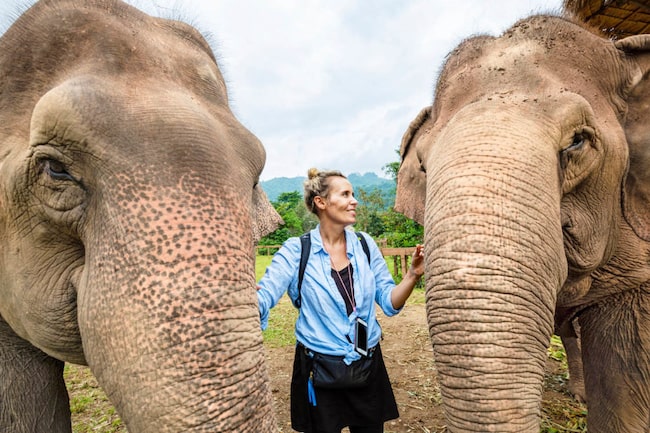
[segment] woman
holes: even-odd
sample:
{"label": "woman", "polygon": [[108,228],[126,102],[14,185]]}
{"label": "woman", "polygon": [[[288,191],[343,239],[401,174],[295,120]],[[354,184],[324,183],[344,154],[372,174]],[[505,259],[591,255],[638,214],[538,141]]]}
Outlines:
{"label": "woman", "polygon": [[[409,270],[400,284],[396,285],[377,246],[369,236],[361,233],[368,245],[368,257],[365,253],[359,237],[345,227],[355,224],[357,203],[350,182],[338,171],[321,171],[311,168],[304,184],[305,205],[319,218],[319,225],[310,232],[311,245],[300,289],[298,287],[300,258],[302,249],[300,238],[289,238],[275,255],[259,284],[258,297],[263,330],[267,328],[269,311],[286,292],[300,310],[295,329],[297,341],[291,388],[291,416],[293,429],[309,433],[315,432],[334,433],[349,425],[350,433],[368,433],[383,432],[383,422],[399,417],[395,400],[380,349],[381,330],[375,314],[375,302],[387,316],[395,315],[401,310],[424,271],[422,245],[416,247]],[[342,369],[363,364],[369,367],[369,377],[360,385],[341,385],[319,382],[318,365],[323,355],[335,355]]]}

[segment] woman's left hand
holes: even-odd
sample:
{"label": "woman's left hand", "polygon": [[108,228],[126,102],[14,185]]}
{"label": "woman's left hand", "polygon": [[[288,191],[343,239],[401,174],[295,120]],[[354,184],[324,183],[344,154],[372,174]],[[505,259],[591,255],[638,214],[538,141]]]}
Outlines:
{"label": "woman's left hand", "polygon": [[415,250],[413,254],[411,263],[410,270],[413,274],[419,278],[424,274],[424,251],[422,243],[415,246]]}

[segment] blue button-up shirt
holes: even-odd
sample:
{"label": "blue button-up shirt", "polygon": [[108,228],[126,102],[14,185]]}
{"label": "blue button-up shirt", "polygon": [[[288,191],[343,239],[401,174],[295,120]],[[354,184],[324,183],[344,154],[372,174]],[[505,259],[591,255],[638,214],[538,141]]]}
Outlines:
{"label": "blue button-up shirt", "polygon": [[[332,355],[344,356],[347,363],[361,358],[353,346],[356,319],[360,316],[368,325],[368,347],[376,347],[381,337],[381,329],[376,317],[375,302],[388,317],[397,314],[400,310],[393,307],[391,300],[391,293],[395,284],[380,250],[369,235],[364,234],[370,250],[370,264],[359,240],[352,231],[346,230],[346,245],[347,255],[354,269],[353,280],[356,309],[350,316],[347,315],[345,302],[332,277],[330,257],[323,245],[319,227],[311,231],[311,250],[304,274],[301,292],[301,305],[295,328],[296,340],[316,352]],[[259,283],[258,300],[261,318],[262,329],[267,329],[269,310],[276,305],[286,291],[294,304],[298,294],[297,286],[299,265],[301,254],[301,244],[299,236],[287,240],[275,255]]]}

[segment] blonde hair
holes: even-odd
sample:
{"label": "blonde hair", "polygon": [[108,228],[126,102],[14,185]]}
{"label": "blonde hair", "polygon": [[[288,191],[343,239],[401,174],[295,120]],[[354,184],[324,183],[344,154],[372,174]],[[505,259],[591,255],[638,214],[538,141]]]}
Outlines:
{"label": "blonde hair", "polygon": [[337,170],[321,171],[316,168],[310,168],[308,171],[308,178],[303,182],[304,190],[304,199],[307,209],[314,214],[318,216],[317,210],[314,204],[315,197],[319,196],[323,198],[327,198],[329,193],[330,184],[329,179],[331,177],[339,177],[347,179],[341,172]]}

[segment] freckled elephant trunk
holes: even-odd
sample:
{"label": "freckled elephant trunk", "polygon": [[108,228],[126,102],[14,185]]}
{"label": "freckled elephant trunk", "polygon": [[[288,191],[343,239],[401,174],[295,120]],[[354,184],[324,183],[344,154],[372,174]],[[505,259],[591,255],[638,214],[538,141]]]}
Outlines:
{"label": "freckled elephant trunk", "polygon": [[[557,178],[557,158],[547,146],[530,145],[545,139],[540,127],[532,123],[534,116],[523,118],[503,108],[490,111],[485,105],[469,106],[457,114],[436,140],[436,152],[428,156],[425,217],[427,270],[427,314],[450,432],[538,432],[542,381],[547,348],[552,330],[556,292],[566,277],[560,218],[559,181],[549,189],[549,178]],[[552,234],[547,227],[558,227]]]}
{"label": "freckled elephant trunk", "polygon": [[256,431],[271,432],[277,429],[272,410],[272,401],[264,357],[255,292],[253,244],[248,209],[223,208],[224,204],[237,203],[240,193],[229,197],[198,197],[173,191],[159,193],[113,213],[104,224],[114,226],[104,232],[108,238],[96,239],[97,244],[88,249],[86,267],[79,291],[79,324],[89,365],[131,431],[140,432]]}

